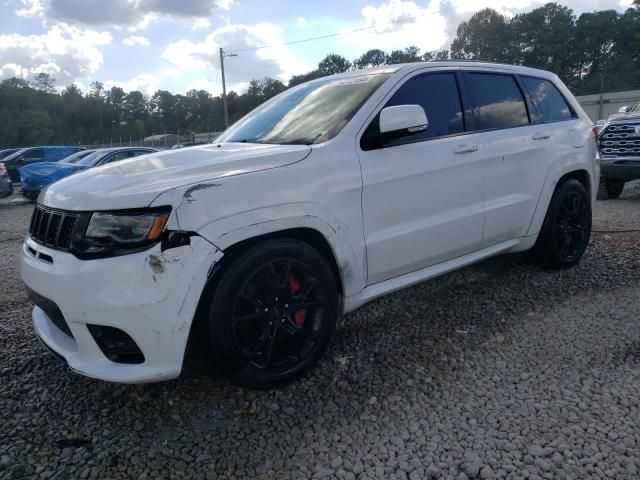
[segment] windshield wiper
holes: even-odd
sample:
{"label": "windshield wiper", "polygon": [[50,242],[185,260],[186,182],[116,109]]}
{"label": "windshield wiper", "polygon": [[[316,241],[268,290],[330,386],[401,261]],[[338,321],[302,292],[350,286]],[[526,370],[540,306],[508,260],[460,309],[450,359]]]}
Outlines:
{"label": "windshield wiper", "polygon": [[255,138],[257,139],[245,139],[234,141],[236,143],[247,143],[266,144],[274,145],[278,143],[275,143],[262,140]]}

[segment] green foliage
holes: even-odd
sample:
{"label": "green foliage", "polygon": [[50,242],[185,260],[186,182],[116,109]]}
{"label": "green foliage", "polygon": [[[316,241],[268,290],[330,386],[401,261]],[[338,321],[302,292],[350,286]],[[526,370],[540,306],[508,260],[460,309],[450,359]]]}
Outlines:
{"label": "green foliage", "polygon": [[351,68],[351,64],[348,60],[341,56],[337,54],[328,54],[318,65],[318,71],[323,75],[330,75],[345,72]]}
{"label": "green foliage", "polygon": [[456,58],[517,64],[553,71],[577,94],[598,93],[603,87],[607,92],[640,88],[640,8],[631,8],[623,13],[611,10],[586,13],[577,18],[572,10],[555,3],[548,3],[543,6],[509,19],[492,9],[484,9],[459,26],[456,37],[451,46],[451,57]]}

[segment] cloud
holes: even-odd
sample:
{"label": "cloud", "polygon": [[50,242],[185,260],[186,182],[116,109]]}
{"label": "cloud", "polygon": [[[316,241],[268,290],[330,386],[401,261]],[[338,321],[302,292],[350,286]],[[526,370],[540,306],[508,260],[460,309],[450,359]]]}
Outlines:
{"label": "cloud", "polygon": [[120,87],[126,92],[137,90],[146,95],[151,95],[159,89],[159,80],[156,76],[147,74],[139,74],[126,81],[109,80],[104,82],[105,89],[109,89],[113,87]]}
{"label": "cloud", "polygon": [[208,29],[211,25],[211,23],[208,19],[204,18],[198,18],[194,23],[192,28],[195,30],[200,29]]}
{"label": "cloud", "polygon": [[304,17],[300,16],[296,18],[296,23],[301,26],[301,25],[305,25],[307,22],[307,21]]}
{"label": "cloud", "polygon": [[404,48],[411,45],[417,45],[422,51],[439,49],[444,46],[446,39],[446,19],[438,13],[440,6],[440,1],[432,1],[425,7],[419,6],[416,2],[405,0],[390,0],[377,6],[367,5],[361,11],[363,23],[357,27],[368,29],[352,33],[350,28],[343,30],[341,36],[344,41],[355,45],[363,51],[373,48],[378,48],[388,51]]}
{"label": "cloud", "polygon": [[71,83],[76,79],[95,72],[99,69],[103,61],[103,56],[97,47],[111,43],[112,39],[110,33],[79,29],[62,23],[50,28],[46,33],[37,35],[4,34],[0,36],[0,79],[15,76],[20,78],[27,79],[33,75],[42,72],[51,74],[61,84]]}
{"label": "cloud", "polygon": [[[311,70],[314,66],[299,59],[284,46],[254,50],[250,48],[267,45],[279,45],[284,42],[281,28],[269,23],[260,23],[255,25],[234,24],[218,28],[201,40],[196,42],[186,39],[182,39],[167,46],[162,54],[164,58],[184,72],[205,74],[208,78],[220,76],[219,57],[219,49],[222,45],[228,53],[234,53],[238,56],[225,58],[225,72],[228,85],[242,85],[254,78],[273,77],[285,81],[293,75]],[[221,85],[201,82],[210,92],[218,94],[221,90]]]}
{"label": "cloud", "polygon": [[108,0],[20,0],[22,7],[15,12],[21,16],[36,16],[47,19],[51,18],[70,23],[77,23],[87,25],[103,25],[132,27],[138,29],[145,28],[149,21],[159,17],[190,18],[209,17],[215,9],[228,10],[233,4],[235,0]]}
{"label": "cloud", "polygon": [[149,46],[150,42],[147,37],[142,36],[132,35],[128,37],[127,37],[122,40],[122,43],[126,46],[132,47],[135,46]]}
{"label": "cloud", "polygon": [[[492,8],[505,15],[512,16],[544,5],[549,0],[432,0],[425,6],[411,0],[390,0],[376,5],[370,4],[361,9],[362,23],[354,28],[367,28],[363,31],[351,32],[353,28],[342,30],[342,40],[364,51],[373,48],[379,48],[387,51],[404,48],[410,45],[417,45],[422,52],[440,49],[448,49],[451,41],[455,38],[457,29],[461,22],[469,19],[472,14],[484,8]],[[623,10],[630,0],[566,0],[561,2],[573,9],[577,15],[589,11],[609,9]]]}

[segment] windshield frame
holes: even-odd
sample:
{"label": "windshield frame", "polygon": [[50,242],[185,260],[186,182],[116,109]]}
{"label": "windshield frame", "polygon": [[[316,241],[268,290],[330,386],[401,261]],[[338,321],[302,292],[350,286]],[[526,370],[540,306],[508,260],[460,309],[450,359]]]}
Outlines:
{"label": "windshield frame", "polygon": [[[287,145],[315,145],[327,142],[338,136],[352,121],[370,99],[377,92],[385,85],[394,72],[378,71],[346,75],[325,77],[296,86],[283,92],[257,107],[239,120],[226,131],[221,134],[215,143],[247,143]],[[288,116],[297,109],[302,113],[312,105],[313,100],[308,100],[314,95],[320,95],[318,99],[323,98],[322,89],[354,85],[363,85],[361,89],[351,89],[354,102],[345,104],[346,109],[333,119],[329,114],[319,118],[318,124],[310,124],[311,133],[315,127],[318,131],[314,136],[286,138],[287,130],[285,129]],[[257,135],[246,135],[259,127],[260,118],[265,121],[267,130],[261,132]],[[296,102],[281,112],[272,112],[280,104],[286,107],[288,100]],[[268,115],[274,115],[273,123],[269,122]],[[303,127],[293,133],[305,133]],[[372,82],[368,89],[364,86]],[[280,137],[270,138],[280,133]],[[329,127],[322,131],[322,126]],[[358,99],[358,93],[363,94]],[[301,97],[296,99],[296,93]],[[257,126],[250,123],[256,122]]]}

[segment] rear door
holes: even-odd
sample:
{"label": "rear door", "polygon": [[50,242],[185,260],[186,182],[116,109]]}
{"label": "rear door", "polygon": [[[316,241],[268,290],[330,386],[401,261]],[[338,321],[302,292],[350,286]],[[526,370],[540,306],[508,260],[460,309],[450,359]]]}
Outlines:
{"label": "rear door", "polygon": [[[436,264],[480,249],[483,227],[483,164],[476,134],[467,134],[469,128],[464,101],[461,95],[459,70],[430,70],[418,72],[403,80],[379,107],[362,135],[357,149],[361,164],[363,183],[362,207],[365,239],[367,251],[368,284],[372,284]],[[426,131],[402,137],[379,133],[379,111],[384,107],[417,103],[423,107],[430,123]]]}
{"label": "rear door", "polygon": [[551,132],[547,126],[536,122],[536,113],[518,78],[513,74],[489,71],[466,71],[464,77],[477,127],[481,133],[482,154],[485,161],[484,183],[485,221],[482,247],[485,248],[520,236],[524,236],[532,219],[553,155],[553,142]]}

